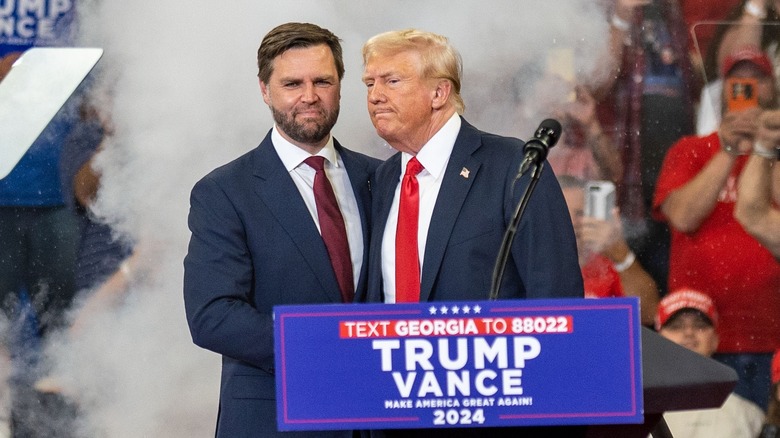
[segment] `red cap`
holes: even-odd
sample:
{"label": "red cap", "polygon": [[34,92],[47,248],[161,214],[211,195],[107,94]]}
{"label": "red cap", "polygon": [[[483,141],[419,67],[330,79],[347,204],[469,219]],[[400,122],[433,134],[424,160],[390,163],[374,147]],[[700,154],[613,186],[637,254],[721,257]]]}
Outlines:
{"label": "red cap", "polygon": [[656,330],[660,330],[675,313],[685,309],[693,309],[699,311],[709,318],[713,325],[717,328],[718,315],[713,300],[707,295],[697,291],[688,289],[680,289],[664,297],[659,303],[655,320],[655,324]]}
{"label": "red cap", "polygon": [[771,367],[771,380],[773,384],[780,382],[780,350],[777,350],[774,355]]}
{"label": "red cap", "polygon": [[746,46],[729,54],[724,61],[722,72],[722,76],[725,77],[729,74],[736,64],[743,62],[750,62],[755,66],[763,73],[767,76],[773,76],[774,69],[772,63],[764,52],[753,46]]}

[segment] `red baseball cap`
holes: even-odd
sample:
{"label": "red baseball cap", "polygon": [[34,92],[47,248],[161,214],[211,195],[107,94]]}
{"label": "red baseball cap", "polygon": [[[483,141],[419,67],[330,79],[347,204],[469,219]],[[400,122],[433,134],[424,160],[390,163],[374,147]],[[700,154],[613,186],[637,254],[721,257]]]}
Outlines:
{"label": "red baseball cap", "polygon": [[722,71],[722,76],[726,77],[737,64],[741,62],[749,62],[758,68],[763,73],[768,76],[773,76],[774,68],[772,63],[764,52],[754,46],[746,46],[729,54],[724,61]]}
{"label": "red baseball cap", "polygon": [[717,328],[718,316],[713,300],[707,295],[697,291],[689,289],[681,289],[673,292],[664,297],[659,303],[655,320],[655,326],[656,330],[660,330],[668,321],[673,315],[682,310],[689,309],[698,310],[708,318],[712,323]]}
{"label": "red baseball cap", "polygon": [[777,350],[774,355],[771,368],[771,380],[773,384],[780,382],[780,350]]}

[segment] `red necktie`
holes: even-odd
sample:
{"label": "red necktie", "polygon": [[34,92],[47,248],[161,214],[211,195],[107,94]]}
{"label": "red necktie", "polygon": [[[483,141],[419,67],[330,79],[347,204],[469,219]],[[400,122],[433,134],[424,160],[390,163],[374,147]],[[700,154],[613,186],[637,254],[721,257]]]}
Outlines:
{"label": "red necktie", "polygon": [[424,168],[414,156],[408,163],[401,185],[397,230],[396,235],[396,302],[420,302],[420,269],[418,249],[419,186],[416,175]]}
{"label": "red necktie", "polygon": [[336,199],[335,194],[324,170],[324,156],[312,156],[303,161],[316,171],[313,187],[321,233],[324,242],[339,286],[343,302],[348,303],[353,302],[354,292],[353,271],[345,224]]}

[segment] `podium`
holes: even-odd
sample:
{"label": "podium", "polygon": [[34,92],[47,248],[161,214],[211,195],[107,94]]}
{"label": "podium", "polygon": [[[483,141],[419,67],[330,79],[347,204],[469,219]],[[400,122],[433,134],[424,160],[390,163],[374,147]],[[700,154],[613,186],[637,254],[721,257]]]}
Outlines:
{"label": "podium", "polygon": [[394,436],[404,436],[402,428],[432,436],[470,436],[485,428],[510,432],[526,427],[533,436],[540,431],[547,436],[621,437],[648,437],[667,411],[720,407],[737,382],[736,373],[724,365],[681,347],[639,324],[638,298],[605,299],[511,300],[445,303],[277,306],[274,310],[277,412],[278,430],[398,430]]}
{"label": "podium", "polygon": [[588,427],[586,438],[632,437],[646,438],[659,423],[664,412],[671,411],[716,408],[722,405],[735,386],[738,378],[736,372],[729,367],[671,342],[648,328],[643,328],[641,332],[644,410],[645,423],[633,425],[601,425]]}

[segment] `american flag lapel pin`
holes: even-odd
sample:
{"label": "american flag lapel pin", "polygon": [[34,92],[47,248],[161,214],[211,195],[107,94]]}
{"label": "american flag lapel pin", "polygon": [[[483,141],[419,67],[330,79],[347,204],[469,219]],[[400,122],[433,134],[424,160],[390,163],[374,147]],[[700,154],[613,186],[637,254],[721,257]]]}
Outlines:
{"label": "american flag lapel pin", "polygon": [[459,175],[466,179],[470,178],[469,177],[470,171],[465,167],[463,167]]}

